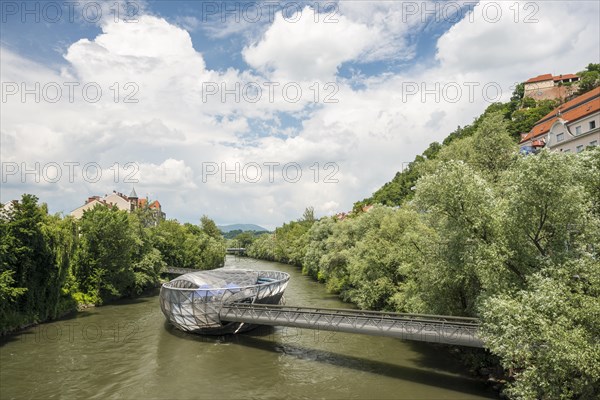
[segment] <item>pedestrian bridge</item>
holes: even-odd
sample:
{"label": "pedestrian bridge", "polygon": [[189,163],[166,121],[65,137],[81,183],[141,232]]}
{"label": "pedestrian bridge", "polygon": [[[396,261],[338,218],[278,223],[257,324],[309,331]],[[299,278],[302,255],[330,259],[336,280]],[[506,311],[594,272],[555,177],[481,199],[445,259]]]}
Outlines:
{"label": "pedestrian bridge", "polygon": [[229,254],[236,254],[238,255],[247,253],[246,252],[246,248],[240,247],[236,248],[226,248],[226,253]]}
{"label": "pedestrian bridge", "polygon": [[261,325],[284,326],[329,331],[355,333],[394,337],[402,339],[474,347],[483,347],[483,342],[478,336],[479,324],[478,320],[474,318],[381,312],[349,309],[335,309],[240,303],[223,304],[219,315],[222,321],[237,322]]}
{"label": "pedestrian bridge", "polygon": [[[369,311],[350,309],[339,309],[287,306],[272,304],[258,304],[246,301],[221,301],[213,302],[211,308],[215,318],[224,324],[233,323],[241,324],[237,331],[248,329],[249,325],[262,325],[281,326],[328,331],[354,333],[385,336],[408,340],[474,347],[484,347],[478,333],[480,325],[477,318]],[[168,267],[167,272],[171,274],[185,274],[199,271],[192,269],[176,268]],[[204,297],[196,299],[191,295],[191,302],[198,301],[204,305],[211,290],[205,292]],[[200,308],[191,307],[191,314],[187,317],[193,319]]]}

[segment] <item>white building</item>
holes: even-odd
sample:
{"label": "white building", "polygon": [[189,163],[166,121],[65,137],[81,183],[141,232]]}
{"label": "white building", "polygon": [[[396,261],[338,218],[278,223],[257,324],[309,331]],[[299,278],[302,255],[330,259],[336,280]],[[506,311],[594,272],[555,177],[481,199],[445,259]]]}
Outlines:
{"label": "white building", "polygon": [[[110,194],[106,194],[104,197],[96,196],[89,197],[82,206],[77,208],[70,213],[70,215],[77,219],[82,218],[84,211],[92,209],[97,205],[103,205],[109,207],[115,206],[120,210],[131,212],[138,208],[146,206],[148,203],[147,199],[139,199],[134,189],[133,188],[130,194],[128,197],[119,192],[114,191]],[[161,204],[156,201],[151,204],[157,203],[159,208]]]}
{"label": "white building", "polygon": [[520,145],[522,151],[527,152],[546,147],[553,151],[570,152],[579,152],[590,146],[596,146],[600,144],[600,87],[568,101],[557,108],[536,123],[530,132],[522,138]]}
{"label": "white building", "polygon": [[570,74],[554,76],[551,74],[544,74],[527,80],[524,84],[524,97],[530,97],[536,100],[563,99],[563,100],[571,96],[577,91],[580,78],[576,75]]}

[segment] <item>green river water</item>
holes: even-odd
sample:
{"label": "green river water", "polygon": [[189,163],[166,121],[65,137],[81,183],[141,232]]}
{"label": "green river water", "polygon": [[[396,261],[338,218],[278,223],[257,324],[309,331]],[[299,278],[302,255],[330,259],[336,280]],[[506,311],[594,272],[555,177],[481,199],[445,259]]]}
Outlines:
{"label": "green river water", "polygon": [[[269,398],[394,399],[493,399],[498,397],[482,383],[469,377],[454,358],[438,347],[424,343],[409,342],[391,338],[286,328],[263,327],[237,336],[206,337],[180,332],[169,326],[161,312],[156,295],[87,310],[69,318],[37,326],[15,335],[3,338],[0,344],[0,398],[69,399],[73,398],[122,399],[265,399]],[[245,268],[279,270],[290,273],[291,277],[285,296],[287,305],[339,308],[351,307],[327,292],[324,286],[300,274],[296,268],[282,264],[228,256],[226,266]]]}

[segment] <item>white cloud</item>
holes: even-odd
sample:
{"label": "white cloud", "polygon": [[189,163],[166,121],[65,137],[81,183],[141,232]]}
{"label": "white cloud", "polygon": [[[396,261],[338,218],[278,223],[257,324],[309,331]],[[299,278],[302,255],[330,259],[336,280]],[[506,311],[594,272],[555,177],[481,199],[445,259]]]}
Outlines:
{"label": "white cloud", "polygon": [[[256,70],[215,72],[207,68],[202,54],[193,49],[191,36],[183,29],[153,15],[141,16],[137,24],[104,24],[97,38],[80,40],[67,47],[65,68],[58,72],[2,48],[1,82],[24,82],[30,87],[35,83],[96,82],[105,90],[99,103],[84,102],[80,93],[73,103],[64,98],[57,103],[22,101],[17,94],[2,104],[0,156],[3,162],[32,163],[96,162],[102,167],[103,179],[94,183],[78,177],[72,182],[37,184],[20,176],[2,185],[2,202],[18,197],[22,192],[35,192],[54,210],[71,211],[89,195],[130,190],[131,183],[124,182],[126,162],[136,162],[140,167],[137,193],[159,199],[169,217],[195,222],[205,213],[221,223],[253,222],[273,227],[287,220],[299,218],[305,207],[313,205],[319,215],[350,209],[353,202],[368,196],[435,140],[441,140],[458,125],[469,123],[488,105],[481,96],[481,86],[487,82],[498,82],[508,98],[510,85],[541,73],[571,73],[600,58],[598,24],[592,21],[598,10],[597,3],[539,3],[538,25],[516,24],[511,19],[494,24],[464,19],[439,38],[436,62],[414,65],[409,70],[377,76],[359,76],[361,90],[336,75],[339,66],[348,61],[410,57],[412,50],[407,36],[422,31],[418,14],[403,25],[400,5],[381,2],[341,2],[339,24],[315,24],[307,11],[296,24],[275,20],[258,42],[248,46],[243,55]],[[339,85],[338,102],[313,105],[306,99],[292,105],[279,98],[272,103],[264,99],[257,103],[213,96],[207,103],[202,100],[203,82],[234,83],[261,82],[274,77],[281,79],[334,79]],[[237,161],[242,167],[254,162],[263,165],[263,180],[255,184],[217,175],[204,180],[203,167],[212,162],[232,168]],[[464,95],[455,102],[429,95],[422,101],[421,92],[407,97],[406,88],[413,82],[435,91],[435,84],[459,83]],[[280,166],[271,183],[264,162],[297,163],[302,167],[302,179],[295,183],[283,178]],[[110,85],[131,82],[138,84],[137,103],[123,103],[123,93],[116,103]],[[333,169],[324,170],[327,162],[336,163],[335,183],[323,183]],[[466,82],[478,83],[473,101],[468,101]],[[290,129],[283,121],[290,114],[302,122]],[[111,166],[119,162],[119,180],[115,182]],[[318,161],[319,176],[315,184],[315,165]],[[482,4],[473,11],[480,14]],[[303,91],[311,92],[304,82]]]}
{"label": "white cloud", "polygon": [[378,35],[363,24],[357,23],[341,15],[336,17],[337,22],[327,22],[323,16],[316,18],[319,14],[309,7],[305,7],[299,14],[285,18],[282,13],[276,14],[274,21],[259,42],[244,49],[243,54],[247,63],[253,67],[276,79],[301,80],[299,81],[318,80],[325,81],[334,77],[339,67],[343,62],[355,59],[376,41]]}
{"label": "white cloud", "polygon": [[447,70],[459,72],[475,71],[492,76],[499,72],[503,75],[513,74],[521,80],[544,73],[574,73],[585,63],[600,59],[600,49],[598,45],[598,4],[584,1],[564,2],[499,2],[481,1],[472,12],[472,16],[455,25],[439,39],[437,58]]}
{"label": "white cloud", "polygon": [[142,163],[139,167],[139,178],[140,182],[152,182],[154,187],[162,191],[167,190],[177,191],[180,190],[188,190],[197,188],[195,182],[194,173],[191,167],[187,166],[184,160],[177,160],[170,158],[159,165],[148,163]]}

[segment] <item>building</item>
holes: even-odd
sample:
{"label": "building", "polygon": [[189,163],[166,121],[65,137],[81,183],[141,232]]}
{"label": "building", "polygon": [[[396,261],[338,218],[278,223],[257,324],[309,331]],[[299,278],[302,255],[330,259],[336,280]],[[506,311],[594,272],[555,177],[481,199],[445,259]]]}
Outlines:
{"label": "building", "polygon": [[[157,200],[155,200],[148,205],[147,208],[150,212],[152,216],[152,220],[154,221],[154,225],[157,225],[158,221],[161,221],[166,219],[166,215],[162,210],[160,202]],[[141,200],[145,200],[145,204],[147,204],[147,199],[143,199]]]}
{"label": "building", "polygon": [[548,147],[551,151],[574,152],[580,152],[588,146],[597,146],[600,142],[600,86],[561,105],[538,121],[529,133],[523,135],[520,143],[521,151],[527,153],[536,151],[543,147]]}
{"label": "building", "polygon": [[82,218],[84,211],[92,209],[97,205],[101,205],[109,207],[116,206],[119,210],[123,210],[128,212],[132,212],[138,209],[148,209],[154,217],[156,221],[166,219],[166,214],[162,211],[161,204],[156,200],[150,203],[149,203],[147,198],[145,199],[139,199],[134,187],[128,197],[122,193],[114,191],[110,194],[107,194],[103,197],[95,196],[88,197],[84,204],[71,212],[70,215],[77,219]]}
{"label": "building", "polygon": [[15,207],[18,205],[19,201],[17,200],[10,200],[10,201],[3,205],[0,209],[0,219],[6,220],[10,220],[14,211]]}
{"label": "building", "polygon": [[578,88],[579,76],[572,74],[554,76],[551,74],[544,74],[530,79],[524,82],[524,97],[530,97],[538,101],[541,100],[553,100],[557,99],[564,100],[574,95]]}

